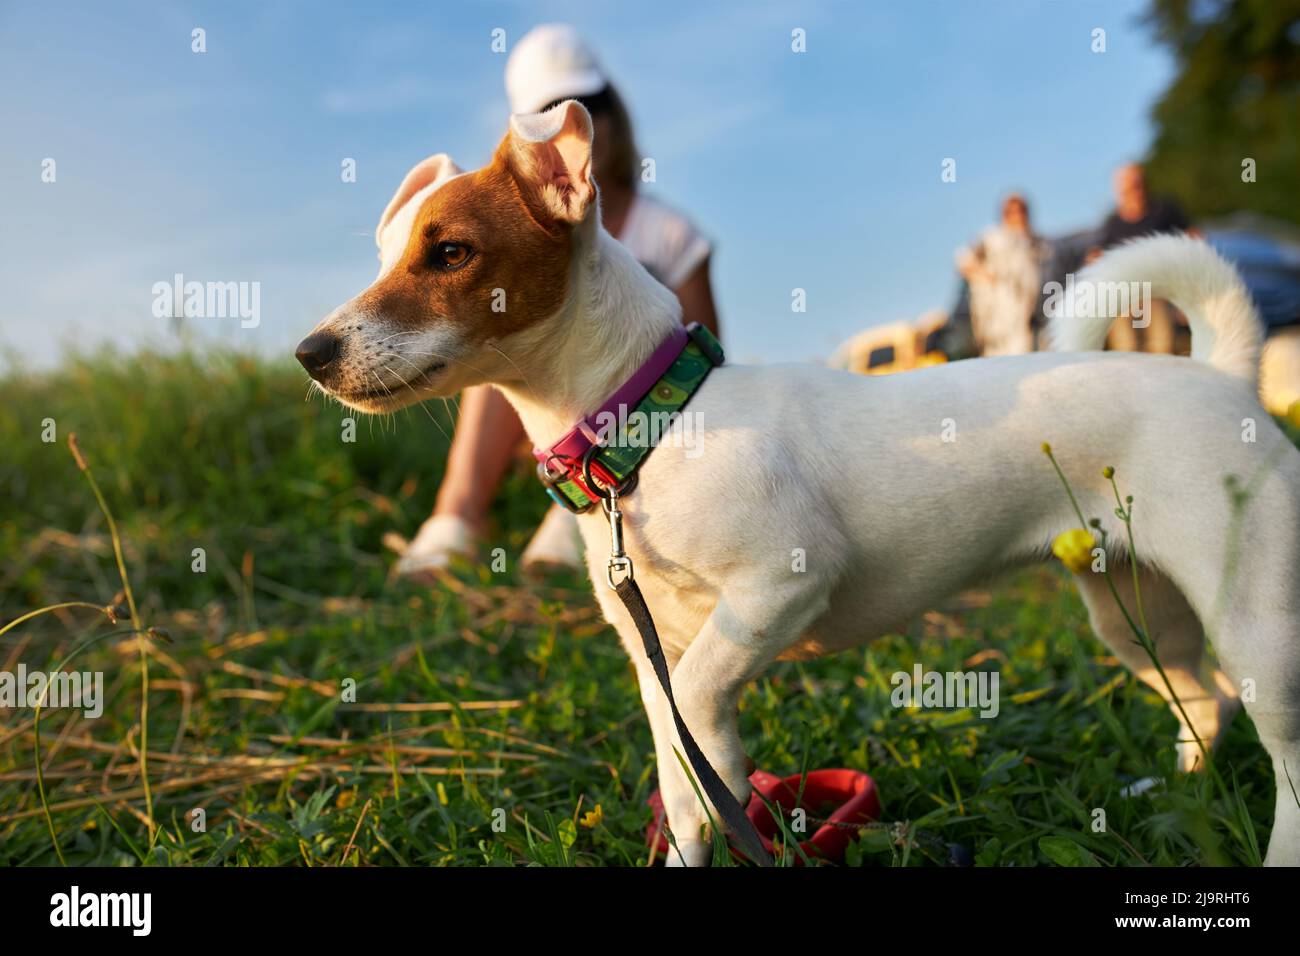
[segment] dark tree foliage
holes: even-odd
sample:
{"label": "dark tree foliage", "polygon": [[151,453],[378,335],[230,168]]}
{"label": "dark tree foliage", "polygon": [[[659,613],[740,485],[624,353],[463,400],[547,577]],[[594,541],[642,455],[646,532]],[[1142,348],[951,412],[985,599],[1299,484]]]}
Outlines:
{"label": "dark tree foliage", "polygon": [[[1156,132],[1148,167],[1154,190],[1177,197],[1193,216],[1201,219],[1245,210],[1300,224],[1300,0],[1153,0],[1146,19],[1177,60],[1178,76],[1152,110]],[[1255,182],[1243,182],[1243,160],[1255,160]]]}

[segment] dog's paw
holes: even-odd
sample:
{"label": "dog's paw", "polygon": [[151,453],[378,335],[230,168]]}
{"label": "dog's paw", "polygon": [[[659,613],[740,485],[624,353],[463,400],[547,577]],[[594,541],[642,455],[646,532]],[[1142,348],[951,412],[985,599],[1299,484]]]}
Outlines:
{"label": "dog's paw", "polygon": [[676,850],[671,848],[666,860],[666,865],[670,867],[708,867],[712,860],[712,845],[702,841],[678,841]]}

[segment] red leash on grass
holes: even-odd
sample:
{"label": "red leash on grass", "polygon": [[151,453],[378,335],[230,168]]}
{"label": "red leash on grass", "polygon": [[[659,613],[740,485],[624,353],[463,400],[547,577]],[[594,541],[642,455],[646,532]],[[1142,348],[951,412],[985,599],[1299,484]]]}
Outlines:
{"label": "red leash on grass", "polygon": [[[766,854],[776,855],[774,839],[781,831],[764,801],[774,805],[783,816],[789,816],[796,808],[804,808],[809,817],[822,822],[811,838],[800,842],[800,849],[812,861],[842,862],[847,847],[856,833],[855,826],[876,822],[881,814],[881,806],[875,782],[866,773],[845,769],[824,769],[782,778],[759,770],[749,777],[754,790],[745,813],[755,830]],[[653,810],[653,821],[647,829],[647,844],[655,851],[667,854],[672,850],[664,832],[665,812],[657,789],[646,802]],[[825,806],[835,806],[832,813],[819,812]],[[795,865],[803,865],[803,857],[796,854]],[[747,857],[740,848],[732,852]]]}

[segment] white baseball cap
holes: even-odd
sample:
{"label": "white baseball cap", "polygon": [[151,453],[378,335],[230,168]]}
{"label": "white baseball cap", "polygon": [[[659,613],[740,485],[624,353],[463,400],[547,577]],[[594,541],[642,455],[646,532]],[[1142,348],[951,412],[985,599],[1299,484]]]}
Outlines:
{"label": "white baseball cap", "polygon": [[608,85],[608,80],[592,52],[573,27],[566,24],[542,24],[529,31],[514,47],[506,63],[505,82],[512,113],[533,113],[558,100],[597,93]]}

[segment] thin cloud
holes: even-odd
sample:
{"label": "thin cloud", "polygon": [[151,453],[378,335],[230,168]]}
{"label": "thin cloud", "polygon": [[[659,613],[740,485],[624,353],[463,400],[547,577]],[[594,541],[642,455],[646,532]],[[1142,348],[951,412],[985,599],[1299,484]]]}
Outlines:
{"label": "thin cloud", "polygon": [[320,99],[320,104],[325,113],[351,115],[390,113],[410,108],[430,105],[438,101],[433,82],[426,76],[406,75],[380,85],[339,88],[325,92]]}

